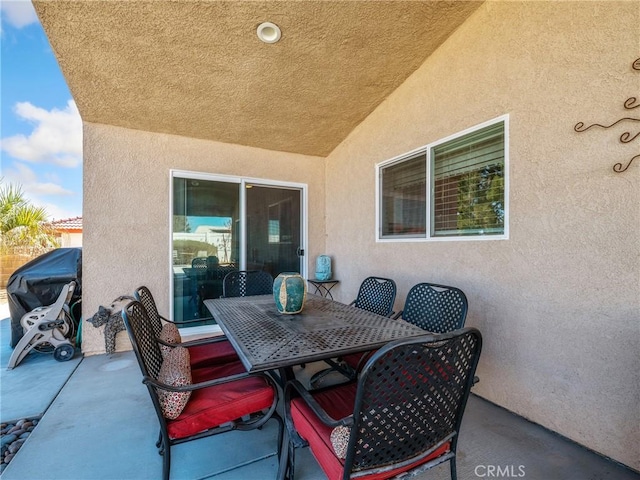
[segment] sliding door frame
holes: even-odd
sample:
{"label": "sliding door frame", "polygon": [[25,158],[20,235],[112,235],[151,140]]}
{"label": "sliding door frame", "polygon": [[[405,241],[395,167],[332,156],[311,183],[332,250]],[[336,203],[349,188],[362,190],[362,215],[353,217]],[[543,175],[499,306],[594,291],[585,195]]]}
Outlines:
{"label": "sliding door frame", "polygon": [[[169,318],[173,321],[174,313],[174,297],[173,246],[174,195],[173,178],[180,178],[237,184],[240,191],[239,199],[240,203],[239,213],[240,219],[240,235],[239,268],[244,269],[247,263],[246,195],[247,185],[253,185],[263,187],[271,187],[296,190],[300,190],[300,230],[301,239],[300,246],[304,253],[300,261],[300,271],[302,276],[306,278],[309,266],[308,253],[308,188],[307,184],[260,178],[218,174],[171,169],[169,177],[169,213],[168,258],[170,285],[170,301]],[[221,332],[218,325],[188,328],[188,335],[195,334]]]}

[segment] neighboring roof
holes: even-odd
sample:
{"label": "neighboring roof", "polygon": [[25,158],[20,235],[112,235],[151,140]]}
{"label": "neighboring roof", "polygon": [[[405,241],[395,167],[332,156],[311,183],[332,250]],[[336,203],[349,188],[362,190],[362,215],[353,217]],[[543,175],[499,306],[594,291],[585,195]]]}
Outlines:
{"label": "neighboring roof", "polygon": [[[34,5],[84,121],[252,146],[273,150],[327,156],[361,122],[412,73],[481,5],[483,1],[210,1],[120,1],[34,0]],[[273,44],[260,43],[255,32],[259,24],[266,21],[275,22],[282,30],[282,40]]]}
{"label": "neighboring roof", "polygon": [[74,218],[55,220],[51,221],[50,224],[55,230],[70,233],[75,233],[82,232],[82,217],[74,217]]}

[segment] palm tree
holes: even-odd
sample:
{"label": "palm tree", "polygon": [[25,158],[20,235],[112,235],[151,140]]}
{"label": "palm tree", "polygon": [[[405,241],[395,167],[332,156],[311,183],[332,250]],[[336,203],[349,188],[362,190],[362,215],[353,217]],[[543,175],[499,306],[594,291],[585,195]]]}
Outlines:
{"label": "palm tree", "polygon": [[21,187],[11,184],[0,185],[0,253],[4,254],[17,253],[36,255],[58,247],[59,243],[52,228],[46,224],[47,216],[45,208],[33,206],[24,195]]}

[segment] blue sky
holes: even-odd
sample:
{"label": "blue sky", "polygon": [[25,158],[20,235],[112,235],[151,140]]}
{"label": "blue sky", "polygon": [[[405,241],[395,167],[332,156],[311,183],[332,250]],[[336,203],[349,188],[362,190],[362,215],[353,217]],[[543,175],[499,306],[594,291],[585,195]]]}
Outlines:
{"label": "blue sky", "polygon": [[11,183],[20,185],[27,198],[35,205],[45,207],[50,218],[63,219],[82,215],[82,126],[81,119],[49,43],[30,1],[26,0],[0,0],[1,27],[0,36],[1,47],[0,98],[0,160],[2,184]]}

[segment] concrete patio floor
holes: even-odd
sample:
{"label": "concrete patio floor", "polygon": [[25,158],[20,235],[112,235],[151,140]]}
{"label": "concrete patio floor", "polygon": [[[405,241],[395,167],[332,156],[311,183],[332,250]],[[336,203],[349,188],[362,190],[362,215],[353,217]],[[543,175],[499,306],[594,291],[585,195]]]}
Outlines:
{"label": "concrete patio floor", "polygon": [[[133,353],[129,352],[93,356],[60,363],[47,355],[29,355],[15,370],[7,371],[6,366],[11,350],[9,346],[9,320],[2,320],[0,326],[2,421],[43,414],[40,422],[2,474],[2,480],[92,480],[161,479],[162,463],[155,447],[157,421]],[[496,478],[497,467],[501,468],[501,478],[521,478],[541,480],[613,480],[640,479],[639,474],[506,411],[478,397],[471,395],[463,422],[458,450],[458,479]],[[277,469],[277,423],[271,420],[263,429],[250,432],[231,432],[176,446],[172,450],[172,479],[258,480],[275,478]],[[317,480],[325,478],[307,448],[296,453],[296,480]],[[449,479],[449,469],[446,463],[417,478],[426,480]],[[323,365],[317,363],[297,372],[302,381]]]}

